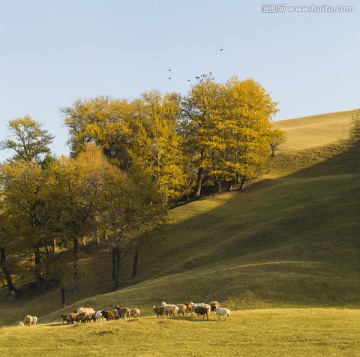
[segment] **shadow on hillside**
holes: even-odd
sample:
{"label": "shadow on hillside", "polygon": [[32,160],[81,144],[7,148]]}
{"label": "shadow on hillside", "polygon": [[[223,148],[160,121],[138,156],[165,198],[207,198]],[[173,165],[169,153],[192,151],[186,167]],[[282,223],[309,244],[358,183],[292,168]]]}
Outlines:
{"label": "shadow on hillside", "polygon": [[[183,273],[220,264],[221,261],[227,262],[233,259],[248,262],[252,259],[262,261],[281,260],[318,261],[326,267],[325,275],[347,277],[360,273],[360,249],[357,236],[356,208],[359,197],[359,187],[355,177],[360,171],[359,146],[353,147],[340,146],[331,148],[331,152],[336,154],[308,167],[304,167],[300,170],[282,177],[260,181],[249,186],[242,192],[234,192],[223,201],[219,195],[219,203],[212,209],[196,212],[197,206],[187,206],[180,209],[196,211],[179,223],[171,225],[166,238],[156,249],[159,252],[147,251],[142,254],[149,254],[149,259],[145,259],[146,269],[144,265],[140,265],[141,280],[153,279],[173,274]],[[352,301],[359,296],[342,285],[342,298]],[[327,293],[319,294],[313,301],[323,301],[327,299]],[[312,301],[310,291],[317,289],[316,284],[308,289],[308,301]],[[305,269],[294,274],[310,275],[311,271]],[[263,273],[277,275],[278,269],[273,271],[263,271]],[[291,273],[289,267],[284,267],[284,276]],[[293,157],[289,157],[289,168],[294,164]],[[348,175],[353,179],[348,186]],[[332,288],[328,283],[327,290]],[[321,270],[316,274],[324,274]],[[218,199],[209,197],[213,201]]]}

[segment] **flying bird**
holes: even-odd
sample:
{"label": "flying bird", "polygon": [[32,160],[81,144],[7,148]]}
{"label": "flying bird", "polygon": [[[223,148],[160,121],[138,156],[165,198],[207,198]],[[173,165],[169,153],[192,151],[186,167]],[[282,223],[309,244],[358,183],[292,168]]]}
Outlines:
{"label": "flying bird", "polygon": [[223,48],[221,48],[220,51],[223,51]]}
{"label": "flying bird", "polygon": [[168,71],[171,71],[171,69],[168,69]]}
{"label": "flying bird", "polygon": [[171,78],[172,77],[169,77],[169,81]]}

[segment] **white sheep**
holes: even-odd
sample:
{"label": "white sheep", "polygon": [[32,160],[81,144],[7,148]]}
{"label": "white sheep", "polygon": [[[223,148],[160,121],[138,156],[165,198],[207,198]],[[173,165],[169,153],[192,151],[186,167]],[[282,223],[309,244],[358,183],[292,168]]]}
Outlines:
{"label": "white sheep", "polygon": [[184,304],[176,304],[176,305],[179,309],[178,313],[179,315],[182,314],[184,316],[187,310],[187,306]]}
{"label": "white sheep", "polygon": [[217,317],[218,317],[219,320],[221,315],[226,317],[224,319],[225,321],[228,316],[231,321],[230,314],[230,310],[226,308],[223,308],[219,307],[215,309]]}
{"label": "white sheep", "polygon": [[76,313],[83,313],[94,314],[95,312],[93,308],[80,307],[76,309],[75,312]]}
{"label": "white sheep", "polygon": [[167,304],[166,302],[162,302],[161,305],[164,309],[165,316],[166,315],[174,315],[174,316],[178,314],[179,308],[179,307],[173,304]]}
{"label": "white sheep", "polygon": [[137,308],[133,308],[131,309],[130,310],[130,316],[135,317],[140,317],[140,310]]}
{"label": "white sheep", "polygon": [[103,316],[101,311],[96,311],[94,315],[94,321],[100,320],[100,318],[103,319]]}
{"label": "white sheep", "polygon": [[[37,320],[37,318],[35,315],[34,317],[30,315],[26,315],[24,319],[24,323],[26,326],[30,326],[31,325],[36,324]],[[35,320],[34,318],[35,316]]]}

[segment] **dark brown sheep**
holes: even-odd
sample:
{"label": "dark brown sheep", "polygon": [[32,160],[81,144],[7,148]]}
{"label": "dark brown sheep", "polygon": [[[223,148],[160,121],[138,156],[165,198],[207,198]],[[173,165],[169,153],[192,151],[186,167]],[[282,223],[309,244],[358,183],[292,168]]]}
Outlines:
{"label": "dark brown sheep", "polygon": [[77,314],[75,313],[71,313],[67,314],[62,314],[61,316],[63,320],[63,323],[67,322],[66,323],[68,324],[73,323],[75,323],[73,322],[77,320]]}
{"label": "dark brown sheep", "polygon": [[90,322],[92,320],[93,316],[93,314],[85,313],[87,312],[83,312],[78,314],[77,315],[76,320],[77,322],[81,322],[85,323],[86,322]]}
{"label": "dark brown sheep", "polygon": [[165,313],[164,308],[165,307],[160,306],[162,307],[158,306],[160,307],[156,306],[153,306],[153,308],[154,312],[158,315],[156,316],[164,316]]}
{"label": "dark brown sheep", "polygon": [[62,314],[61,316],[63,320],[63,325],[66,321],[68,324],[67,315],[68,314]]}
{"label": "dark brown sheep", "polygon": [[107,321],[112,320],[116,319],[115,318],[115,316],[113,312],[111,311],[101,311],[101,312],[103,316]]}
{"label": "dark brown sheep", "polygon": [[204,306],[199,306],[195,308],[195,312],[198,316],[201,315],[202,315],[204,320],[205,316],[206,316],[208,320],[209,314],[209,308]]}
{"label": "dark brown sheep", "polygon": [[211,308],[211,312],[213,313],[217,310],[215,309],[220,306],[218,302],[217,301],[213,301],[209,303],[209,304]]}

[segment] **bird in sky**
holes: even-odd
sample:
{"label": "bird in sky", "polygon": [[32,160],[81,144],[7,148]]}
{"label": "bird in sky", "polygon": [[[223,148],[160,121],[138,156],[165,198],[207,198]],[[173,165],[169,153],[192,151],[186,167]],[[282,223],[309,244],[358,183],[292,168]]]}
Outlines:
{"label": "bird in sky", "polygon": [[171,69],[168,69],[168,71],[171,71]]}
{"label": "bird in sky", "polygon": [[220,51],[223,51],[223,48],[221,48]]}
{"label": "bird in sky", "polygon": [[169,81],[171,78],[172,77],[169,77]]}

